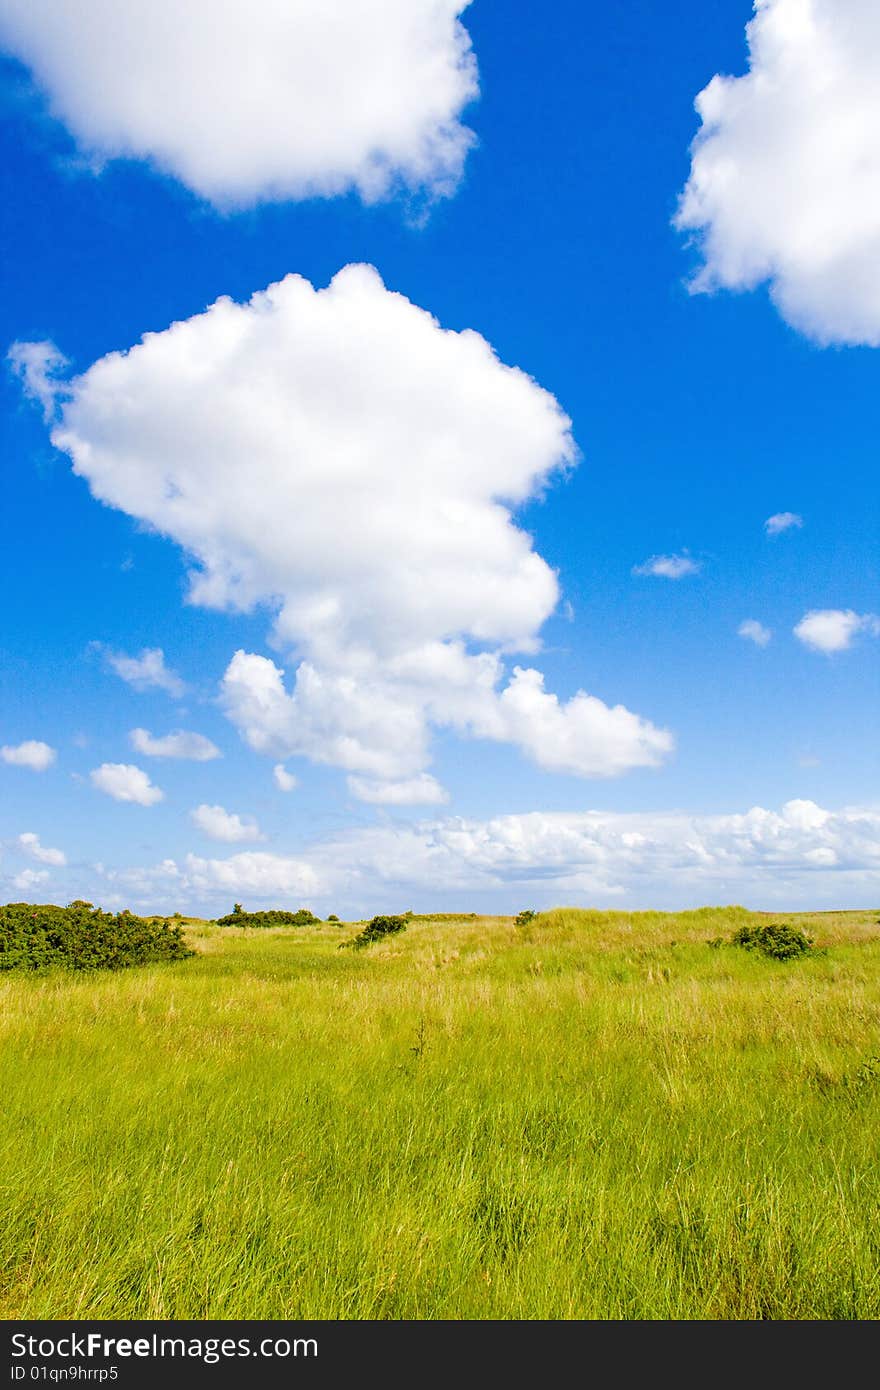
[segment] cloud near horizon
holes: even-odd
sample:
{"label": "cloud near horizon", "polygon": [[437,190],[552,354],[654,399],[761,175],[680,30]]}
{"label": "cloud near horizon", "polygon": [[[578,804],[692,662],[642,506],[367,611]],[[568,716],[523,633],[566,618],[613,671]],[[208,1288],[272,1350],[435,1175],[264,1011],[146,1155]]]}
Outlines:
{"label": "cloud near horizon", "polygon": [[749,71],[740,77],[715,75],[695,100],[702,125],[693,143],[691,172],[675,220],[680,230],[693,233],[703,262],[691,285],[695,291],[748,290],[767,282],[772,300],[787,322],[820,343],[880,345],[880,23],[877,0],[758,0],[747,28]]}
{"label": "cloud near horizon", "polygon": [[[190,601],[211,608],[248,612],[259,604],[275,614],[274,641],[298,658],[292,694],[285,693],[282,670],[265,657],[240,651],[222,681],[223,707],[253,749],[279,760],[298,754],[376,781],[420,785],[437,800],[429,769],[431,727],[451,727],[470,736],[512,743],[549,770],[601,777],[661,764],[673,748],[672,734],[582,691],[563,703],[544,689],[542,673],[519,665],[508,678],[502,655],[539,650],[541,627],[559,603],[559,580],[515,521],[515,512],[578,460],[568,420],[555,398],[521,370],[503,364],[478,332],[444,330],[431,315],[386,287],[371,266],[349,265],[322,291],[293,274],[242,304],[221,298],[206,312],[147,336],[127,353],[111,353],[69,384],[52,439],[99,498],[171,538],[191,557]],[[169,686],[159,648],[112,660],[120,675]],[[371,788],[370,800],[400,795]]]}
{"label": "cloud near horizon", "polygon": [[14,887],[21,891],[27,891],[49,880],[50,874],[48,870],[36,870],[27,868],[12,876],[11,882]]}
{"label": "cloud near horizon", "polygon": [[109,158],[144,159],[222,209],[237,209],[263,201],[340,195],[353,188],[367,204],[402,190],[439,198],[455,191],[473,136],[460,120],[463,108],[478,95],[478,71],[468,35],[459,18],[471,0],[335,0],[333,6],[302,0],[242,5],[206,0],[149,0],[116,0],[112,6],[75,0],[0,0],[0,43],[28,67],[48,99],[49,112],[65,124],[96,172]]}
{"label": "cloud near horizon", "polygon": [[420,893],[436,904],[439,885],[467,905],[467,898],[506,887],[515,911],[530,897],[535,901],[635,901],[646,906],[669,901],[670,891],[693,906],[725,895],[726,902],[760,894],[768,905],[839,894],[844,883],[864,896],[880,891],[880,810],[860,807],[830,811],[807,799],[791,799],[778,812],[755,806],[745,813],[701,816],[687,813],[537,812],[496,817],[485,821],[457,818],[351,829],[290,855],[247,850],[224,860],[191,855],[146,869],[108,870],[104,878],[110,890],[141,895],[144,906],[179,901],[206,903],[245,893],[272,905],[305,898],[346,900],[358,914],[387,903],[392,894],[411,896]]}

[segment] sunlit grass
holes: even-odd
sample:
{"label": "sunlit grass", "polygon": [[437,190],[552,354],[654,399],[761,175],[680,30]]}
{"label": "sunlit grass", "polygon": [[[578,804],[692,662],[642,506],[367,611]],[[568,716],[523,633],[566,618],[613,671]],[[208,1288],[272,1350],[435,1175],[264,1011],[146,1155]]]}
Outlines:
{"label": "sunlit grass", "polygon": [[410,923],[406,932],[361,952],[337,950],[357,929],[349,925],[244,931],[192,923],[187,935],[200,954],[193,962],[84,977],[6,978],[0,984],[2,1123],[0,1131],[0,1313],[7,1318],[877,1318],[880,1314],[880,1063],[880,913],[820,914],[796,919],[825,951],[784,965],[710,942],[753,918],[732,907],[681,914],[553,911],[520,930],[508,918]]}

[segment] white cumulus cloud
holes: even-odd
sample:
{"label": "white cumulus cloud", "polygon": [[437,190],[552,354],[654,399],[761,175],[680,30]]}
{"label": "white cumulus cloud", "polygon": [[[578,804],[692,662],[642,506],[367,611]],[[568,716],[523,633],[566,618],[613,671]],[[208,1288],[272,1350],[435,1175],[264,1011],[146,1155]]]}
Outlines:
{"label": "white cumulus cloud", "polygon": [[190,813],[191,820],[207,837],[220,841],[232,843],[254,841],[262,838],[259,826],[253,821],[244,821],[236,814],[228,812],[220,805],[201,804]]}
{"label": "white cumulus cloud", "polygon": [[760,647],[766,647],[772,639],[772,631],[758,620],[752,619],[745,619],[737,629],[738,635]]}
{"label": "white cumulus cloud", "polygon": [[159,648],[144,648],[138,657],[110,651],[106,653],[107,663],[118,676],[139,691],[145,691],[151,689],[161,689],[176,699],[180,697],[186,692],[186,685],[177,674],[166,666],[163,649]]}
{"label": "white cumulus cloud", "polygon": [[642,563],[633,567],[632,573],[637,576],[660,577],[676,580],[699,572],[700,564],[693,560],[686,552],[681,554],[664,554],[653,556]]}
{"label": "white cumulus cloud", "polygon": [[851,610],[832,610],[814,610],[807,613],[793,629],[794,635],[805,645],[819,652],[830,654],[846,650],[851,646],[855,637],[861,632],[875,636],[880,635],[880,619],[872,614],[859,614]]}
{"label": "white cumulus cloud", "polygon": [[478,94],[477,70],[468,35],[459,19],[470,0],[249,0],[149,0],[89,0],[0,0],[0,43],[31,68],[53,115],[64,122],[96,166],[112,157],[145,158],[219,206],[236,208],[262,200],[330,196],[354,189],[369,203],[402,187],[438,196],[454,191],[473,137],[460,119],[464,106]]}
{"label": "white cumulus cloud", "polygon": [[803,519],[799,514],[788,511],[771,515],[764,523],[764,529],[768,536],[775,536],[793,528],[797,529],[803,527]]}
{"label": "white cumulus cloud", "polygon": [[619,705],[612,707],[581,690],[564,703],[544,688],[544,677],[537,669],[516,667],[506,686],[497,688],[504,671],[498,658],[468,656],[462,649],[439,644],[441,651],[432,666],[433,651],[426,649],[424,665],[407,657],[364,677],[324,676],[305,661],[297,670],[292,694],[284,688],[284,673],[270,658],[238,651],[223,678],[220,702],[251,748],[270,756],[305,756],[373,779],[349,782],[356,795],[368,789],[367,800],[397,802],[414,800],[418,790],[427,791],[426,802],[438,801],[438,784],[423,772],[429,757],[429,725],[452,726],[462,735],[513,744],[544,769],[589,777],[616,776],[636,766],[659,766],[674,748],[673,736]]}
{"label": "white cumulus cloud", "polygon": [[8,764],[27,768],[34,771],[45,771],[55,762],[57,755],[56,750],[44,742],[37,740],[27,740],[17,745],[3,745],[0,749],[0,756]]}
{"label": "white cumulus cloud", "polygon": [[373,267],[352,264],[321,291],[294,274],[241,305],[222,298],[204,313],[148,336],[129,352],[109,354],[76,380],[53,438],[99,498],[170,535],[195,558],[190,598],[208,606],[249,609],[257,602],[279,605],[279,635],[317,651],[369,645],[387,652],[451,632],[511,644],[530,641],[559,598],[556,577],[512,519],[511,506],[525,502],[575,457],[568,420],[553,397],[523,372],[501,364],[489,344],[475,332],[445,332],[429,314],[386,288]]}
{"label": "white cumulus cloud", "polygon": [[41,843],[37,834],[30,832],[24,832],[18,836],[18,845],[21,851],[41,863],[59,867],[66,865],[66,857],[63,851],[56,848],[44,847]]}
{"label": "white cumulus cloud", "polygon": [[134,728],[129,735],[134,750],[149,757],[188,760],[202,762],[212,760],[221,756],[220,751],[214,743],[205,736],[193,731],[178,730],[163,736],[155,737],[147,730],[142,728]]}
{"label": "white cumulus cloud", "polygon": [[[553,396],[520,370],[504,365],[479,333],[445,331],[430,314],[385,287],[373,267],[352,264],[321,291],[294,274],[242,305],[223,298],[202,314],[147,337],[127,353],[112,353],[73,381],[53,438],[99,498],[174,539],[192,558],[190,600],[208,607],[248,610],[260,603],[275,612],[275,640],[299,659],[290,696],[274,663],[242,651],[231,662],[222,688],[226,710],[254,749],[278,759],[300,754],[361,776],[395,783],[421,776],[428,768],[431,725],[450,725],[476,736],[514,742],[544,766],[600,777],[659,763],[672,747],[671,736],[635,715],[581,692],[564,704],[542,689],[540,672],[517,671],[505,687],[502,653],[538,650],[540,628],[559,602],[559,582],[513,514],[577,459],[569,421]],[[535,738],[521,711],[539,712],[548,743]]]}
{"label": "white cumulus cloud", "polygon": [[702,126],[693,144],[691,174],[678,208],[677,225],[697,236],[704,263],[692,285],[696,290],[751,289],[764,281],[785,320],[821,343],[880,344],[880,54],[880,9],[875,0],[756,0],[755,15],[747,27],[749,72],[739,77],[716,75],[695,100]]}
{"label": "white cumulus cloud", "polygon": [[93,786],[118,801],[135,803],[144,806],[150,806],[162,800],[165,793],[152,783],[147,773],[135,765],[114,763],[105,763],[90,772],[90,778]]}

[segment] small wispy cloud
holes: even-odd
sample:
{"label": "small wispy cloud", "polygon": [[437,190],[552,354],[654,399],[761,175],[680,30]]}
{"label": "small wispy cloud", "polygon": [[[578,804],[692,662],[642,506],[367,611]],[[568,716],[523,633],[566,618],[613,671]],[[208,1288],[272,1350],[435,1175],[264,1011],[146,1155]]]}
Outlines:
{"label": "small wispy cloud", "polygon": [[196,732],[179,730],[160,737],[154,737],[148,729],[136,728],[130,731],[129,739],[135,751],[149,757],[188,760],[202,762],[222,757],[220,750],[209,738]]}
{"label": "small wispy cloud", "polygon": [[12,882],[15,888],[26,891],[47,880],[50,876],[48,870],[41,870],[25,869],[13,877]]}
{"label": "small wispy cloud", "polygon": [[137,657],[103,648],[102,644],[98,643],[94,645],[104,651],[108,666],[121,678],[137,690],[161,689],[175,698],[180,698],[186,691],[186,685],[179,675],[166,665],[162,648],[144,648]]}
{"label": "small wispy cloud", "polygon": [[802,528],[804,523],[801,515],[788,511],[771,515],[764,523],[764,528],[767,535],[772,537],[791,529]]}
{"label": "small wispy cloud", "polygon": [[298,784],[298,779],[286,769],[283,763],[278,763],[273,768],[273,776],[276,786],[283,792],[290,792],[294,790]]}
{"label": "small wispy cloud", "polygon": [[45,422],[50,425],[56,417],[59,400],[64,394],[69,394],[66,383],[59,379],[61,374],[69,365],[68,360],[50,340],[34,342],[15,341],[6,355],[13,372],[20,380],[25,395],[40,404]]}
{"label": "small wispy cloud", "polygon": [[701,567],[700,563],[692,559],[687,551],[677,554],[662,554],[653,556],[642,563],[633,567],[632,573],[637,576],[660,577],[675,580],[698,573]]}
{"label": "small wispy cloud", "polygon": [[772,631],[756,619],[746,619],[739,626],[737,630],[739,636],[751,642],[760,647],[767,647],[772,637]]}

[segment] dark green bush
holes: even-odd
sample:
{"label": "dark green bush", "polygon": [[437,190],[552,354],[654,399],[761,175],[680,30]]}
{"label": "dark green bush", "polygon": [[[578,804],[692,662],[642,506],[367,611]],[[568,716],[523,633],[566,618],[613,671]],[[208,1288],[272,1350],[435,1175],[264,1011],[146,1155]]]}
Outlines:
{"label": "dark green bush", "polygon": [[364,947],[391,934],[406,930],[406,919],[402,916],[386,916],[375,916],[349,944],[356,949]]}
{"label": "dark green bush", "polygon": [[731,938],[732,943],[750,950],[755,950],[772,959],[784,961],[796,958],[807,954],[812,950],[813,942],[801,929],[786,923],[771,923],[766,925],[741,927]]}
{"label": "dark green bush", "polygon": [[532,910],[523,910],[514,917],[514,924],[517,926],[525,926],[535,919],[538,914]]}
{"label": "dark green bush", "polygon": [[330,914],[327,919],[328,922],[338,923],[340,919],[336,914]]}
{"label": "dark green bush", "polygon": [[80,899],[66,907],[17,903],[0,906],[0,970],[38,970],[56,967],[80,971],[103,969],[119,969],[149,962],[183,960],[195,954],[184,942],[181,926],[164,919],[144,919],[124,910],[116,914],[105,913]]}
{"label": "dark green bush", "polygon": [[320,920],[309,909],[302,909],[292,912],[280,910],[271,910],[255,912],[246,912],[241,909],[240,904],[236,904],[232,913],[215,920],[217,925],[262,928],[290,925],[294,926],[318,924]]}

